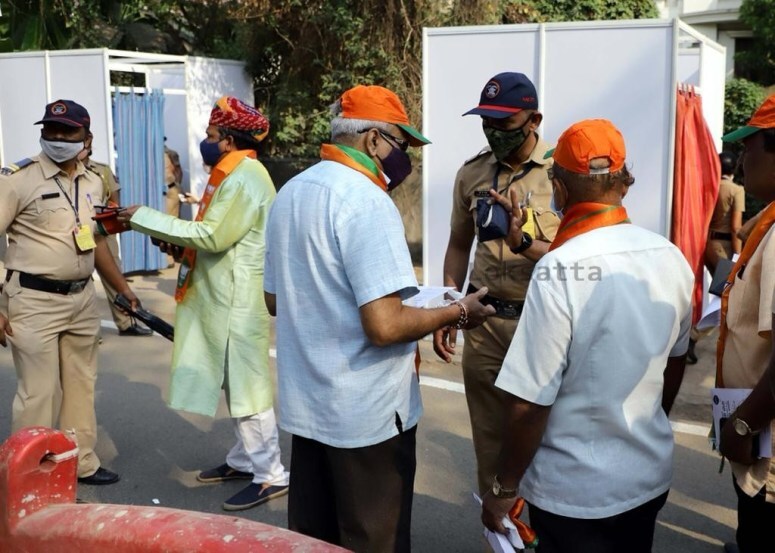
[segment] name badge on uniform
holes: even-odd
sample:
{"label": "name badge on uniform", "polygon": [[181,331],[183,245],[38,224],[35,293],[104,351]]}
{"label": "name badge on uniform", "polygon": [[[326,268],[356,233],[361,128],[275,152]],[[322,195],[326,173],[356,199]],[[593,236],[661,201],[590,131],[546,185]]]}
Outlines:
{"label": "name badge on uniform", "polygon": [[74,233],[76,244],[80,252],[86,252],[96,248],[96,244],[90,225],[82,224],[73,231]]}

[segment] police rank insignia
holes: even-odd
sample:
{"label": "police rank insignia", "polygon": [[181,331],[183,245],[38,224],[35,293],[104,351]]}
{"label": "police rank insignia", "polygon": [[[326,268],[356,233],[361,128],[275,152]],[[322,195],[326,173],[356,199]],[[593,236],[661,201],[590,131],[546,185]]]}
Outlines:
{"label": "police rank insignia", "polygon": [[10,164],[0,169],[0,175],[10,175],[31,164],[34,161],[30,158],[25,158],[17,162]]}

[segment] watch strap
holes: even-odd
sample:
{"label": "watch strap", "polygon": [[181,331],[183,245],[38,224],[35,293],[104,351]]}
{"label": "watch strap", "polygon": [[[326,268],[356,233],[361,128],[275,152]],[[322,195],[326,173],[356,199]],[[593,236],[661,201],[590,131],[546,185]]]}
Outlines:
{"label": "watch strap", "polygon": [[514,248],[510,248],[510,251],[515,254],[520,254],[528,249],[532,246],[533,240],[532,236],[530,234],[523,232],[522,242],[519,246]]}

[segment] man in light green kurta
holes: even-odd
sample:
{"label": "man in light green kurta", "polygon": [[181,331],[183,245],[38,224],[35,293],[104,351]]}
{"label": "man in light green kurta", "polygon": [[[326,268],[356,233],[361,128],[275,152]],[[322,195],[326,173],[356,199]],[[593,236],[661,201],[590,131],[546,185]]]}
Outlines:
{"label": "man in light green kurta", "polygon": [[214,417],[223,388],[239,441],[229,453],[225,464],[198,474],[201,482],[219,482],[232,479],[252,479],[251,484],[224,503],[225,510],[246,509],[287,493],[288,475],[281,463],[278,434],[273,408],[273,386],[269,368],[269,315],[263,299],[263,267],[265,222],[276,191],[263,165],[256,158],[256,147],[268,130],[268,122],[258,111],[234,98],[224,97],[217,102],[212,112],[206,138],[200,145],[203,161],[214,167],[195,221],[186,221],[146,207],[131,206],[119,216],[136,230],[161,240],[166,250],[176,250],[181,260],[181,273],[178,279],[175,333],[169,401],[170,407]]}

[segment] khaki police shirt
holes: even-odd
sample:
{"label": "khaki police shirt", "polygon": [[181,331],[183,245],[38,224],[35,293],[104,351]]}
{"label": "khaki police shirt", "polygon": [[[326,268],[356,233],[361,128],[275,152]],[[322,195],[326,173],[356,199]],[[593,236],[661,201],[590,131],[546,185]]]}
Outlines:
{"label": "khaki police shirt", "polygon": [[[9,243],[5,258],[5,268],[57,280],[77,280],[89,277],[94,271],[94,250],[80,253],[76,246],[74,232],[76,225],[75,211],[54,178],[56,177],[75,205],[75,183],[49,158],[42,153],[32,158],[32,163],[10,174],[0,174],[0,233],[7,231]],[[96,237],[96,225],[92,218],[95,213],[94,204],[102,199],[103,183],[97,175],[87,170],[82,163],[78,163],[74,176],[78,183],[78,208],[81,224],[90,225],[92,234]]]}
{"label": "khaki police shirt", "polygon": [[86,163],[86,168],[96,174],[102,180],[103,188],[102,205],[106,205],[107,201],[113,193],[120,190],[120,185],[117,179],[108,165],[89,159]]}
{"label": "khaki police shirt", "polygon": [[745,212],[745,192],[743,187],[735,183],[730,177],[724,176],[720,182],[718,198],[715,206],[713,215],[709,226],[710,230],[719,232],[728,233],[732,233],[731,222],[732,212],[736,211]]}
{"label": "khaki police shirt", "polygon": [[[728,330],[722,363],[723,384],[729,388],[753,388],[767,370],[772,349],[771,343],[772,319],[775,308],[775,227],[773,225],[763,239],[730,290],[726,321]],[[749,466],[732,463],[732,468],[738,484],[751,497],[767,484],[766,502],[775,503],[775,458],[764,458]]]}
{"label": "khaki police shirt", "polygon": [[179,158],[179,154],[173,150],[170,149],[165,146],[164,152],[165,164],[165,183],[169,186],[176,184],[180,184],[180,178],[181,172]]}
{"label": "khaki police shirt", "polygon": [[[513,170],[508,164],[498,162],[488,147],[465,163],[458,172],[455,180],[451,226],[453,230],[465,231],[466,227],[476,227],[476,207],[478,198],[488,198],[495,174],[499,167],[497,191],[507,196],[509,189],[516,188],[520,202],[525,203],[530,192],[528,207],[533,208],[536,233],[535,239],[551,242],[554,238],[560,221],[556,214],[551,211],[552,185],[547,173],[553,159],[543,159],[550,146],[540,138],[527,161]],[[477,242],[473,269],[470,278],[471,284],[476,287],[488,286],[490,295],[507,300],[524,300],[526,292],[535,263],[522,255],[513,254],[502,238],[481,243]],[[533,168],[520,178],[516,178],[529,166]]]}

